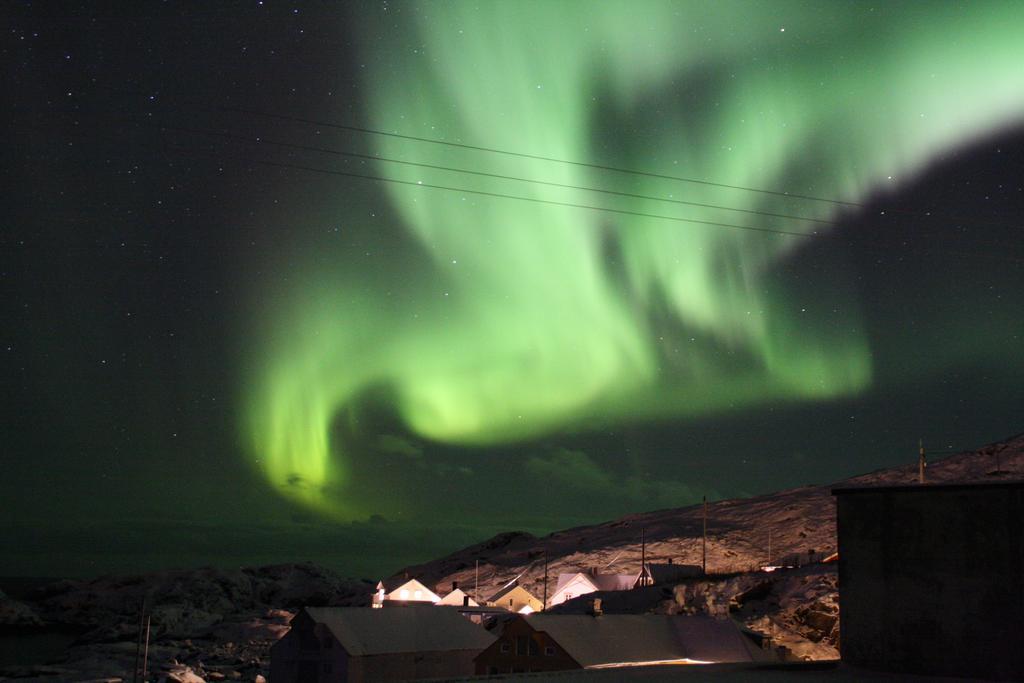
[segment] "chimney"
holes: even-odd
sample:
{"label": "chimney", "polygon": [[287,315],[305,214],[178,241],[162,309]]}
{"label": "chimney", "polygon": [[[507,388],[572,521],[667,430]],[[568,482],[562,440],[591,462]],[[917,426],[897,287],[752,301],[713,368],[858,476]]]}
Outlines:
{"label": "chimney", "polygon": [[599,568],[596,566],[591,566],[589,570],[589,573],[593,576],[597,576],[599,572]]}
{"label": "chimney", "polygon": [[602,600],[599,598],[593,598],[592,603],[590,614],[595,617],[601,616],[603,614],[602,605]]}
{"label": "chimney", "polygon": [[667,563],[667,564],[672,565],[673,563],[673,558],[668,558]]}
{"label": "chimney", "polygon": [[470,599],[468,595],[464,595],[463,598],[463,606],[468,608],[469,604],[469,599]]}
{"label": "chimney", "polygon": [[458,586],[458,581],[453,581],[452,584],[452,590],[453,592],[458,589],[459,585]]}

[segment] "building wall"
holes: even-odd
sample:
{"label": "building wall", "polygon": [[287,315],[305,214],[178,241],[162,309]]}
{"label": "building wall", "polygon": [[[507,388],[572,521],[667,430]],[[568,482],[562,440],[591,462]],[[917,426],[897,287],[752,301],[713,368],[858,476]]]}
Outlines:
{"label": "building wall", "polygon": [[350,660],[347,683],[371,683],[436,678],[463,677],[472,676],[474,671],[474,657],[479,654],[480,650],[460,650],[408,653],[395,653],[355,657]]}
{"label": "building wall", "polygon": [[411,579],[384,596],[384,601],[398,601],[408,603],[428,602],[432,603],[436,603],[440,601],[440,597],[417,580]]}
{"label": "building wall", "polygon": [[524,619],[516,618],[506,624],[500,637],[477,657],[475,669],[476,675],[486,675],[579,669],[580,665],[574,660],[552,639],[546,633],[535,631]]}
{"label": "building wall", "polygon": [[552,606],[560,604],[571,598],[597,591],[592,583],[582,576],[578,576],[556,591],[550,598],[549,603]]}
{"label": "building wall", "polygon": [[847,662],[868,668],[911,673],[1020,681],[1024,666],[1024,484],[1011,485],[897,487],[866,490],[837,490],[840,592],[841,656]]}
{"label": "building wall", "polygon": [[541,611],[544,607],[542,602],[520,586],[517,586],[496,601],[490,604],[509,610],[511,612],[518,612],[528,605],[532,611]]}
{"label": "building wall", "polygon": [[271,662],[270,683],[340,683],[345,681],[348,674],[348,655],[327,628],[313,622],[300,613],[293,621],[291,630],[271,647]]}

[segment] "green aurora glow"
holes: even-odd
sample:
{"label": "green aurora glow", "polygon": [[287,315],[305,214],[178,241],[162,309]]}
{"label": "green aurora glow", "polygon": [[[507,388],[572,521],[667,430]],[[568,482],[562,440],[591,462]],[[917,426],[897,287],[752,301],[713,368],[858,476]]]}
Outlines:
{"label": "green aurora glow", "polygon": [[[348,449],[331,436],[337,420],[370,393],[383,397],[410,431],[433,441],[474,445],[509,443],[563,430],[643,419],[702,416],[767,402],[827,399],[863,390],[872,382],[872,357],[850,285],[838,277],[831,291],[789,292],[772,272],[811,238],[751,232],[390,184],[390,206],[420,255],[369,277],[357,260],[330,262],[301,245],[290,271],[273,283],[277,303],[267,307],[245,393],[243,430],[249,450],[271,482],[287,495],[344,520],[369,514],[346,500]],[[831,3],[514,2],[426,4],[367,14],[360,27],[368,122],[373,128],[547,156],[851,201],[894,188],[927,165],[938,153],[1020,120],[1024,105],[1024,48],[1019,40],[1024,4],[970,5],[970,12],[940,2],[881,7]],[[375,136],[375,151],[383,156],[560,183],[824,219],[838,216],[834,205]],[[822,225],[379,163],[372,172],[404,180],[806,233]],[[357,226],[365,214],[355,202],[342,210],[342,221]],[[811,310],[807,297],[830,304]]]}

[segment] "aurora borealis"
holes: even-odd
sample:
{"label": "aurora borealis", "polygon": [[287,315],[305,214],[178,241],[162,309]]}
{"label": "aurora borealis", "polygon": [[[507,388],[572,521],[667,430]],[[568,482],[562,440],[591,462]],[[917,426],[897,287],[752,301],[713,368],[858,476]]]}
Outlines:
{"label": "aurora borealis", "polygon": [[[379,390],[409,432],[432,441],[474,445],[518,442],[570,428],[661,418],[688,419],[775,401],[821,400],[861,391],[872,382],[871,352],[849,284],[837,281],[818,294],[834,304],[825,314],[808,314],[799,293],[778,284],[772,270],[805,242],[801,237],[631,216],[396,184],[387,186],[388,203],[423,254],[415,277],[393,273],[388,290],[365,292],[347,264],[300,255],[295,292],[270,317],[276,334],[255,373],[246,431],[271,480],[285,492],[349,519],[367,513],[346,503],[346,460],[360,456],[330,435],[334,419],[372,387]],[[364,19],[368,122],[372,128],[553,158],[662,173],[851,202],[897,187],[943,150],[1022,120],[1024,77],[1015,28],[1024,22],[1022,8],[1004,6],[964,17],[959,8],[923,13],[920,6],[875,15],[863,7],[819,6],[787,13],[780,6],[648,4],[639,18],[633,3],[529,3],[476,5],[456,3]],[[369,144],[383,158],[697,203],[681,207],[640,199],[380,162],[372,170],[390,178],[556,202],[578,203],[823,236],[827,224],[741,212],[837,219],[839,204],[648,177],[377,135]],[[945,38],[953,26],[963,38],[953,51]],[[346,223],[359,223],[359,213],[341,213]]]}
{"label": "aurora borealis", "polygon": [[[13,159],[5,201],[12,232],[3,242],[6,468],[0,487],[11,520],[0,544],[15,572],[87,573],[112,568],[311,557],[353,572],[379,573],[512,527],[542,532],[632,512],[836,479],[914,457],[918,437],[936,449],[967,448],[1020,431],[1024,397],[1024,241],[1019,237],[1024,199],[1024,6],[1015,3],[897,2],[879,5],[814,2],[390,2],[316,7],[267,1],[247,7],[142,6],[107,12],[30,7],[11,11],[5,83],[17,96],[8,137]],[[174,538],[171,549],[148,539]]]}

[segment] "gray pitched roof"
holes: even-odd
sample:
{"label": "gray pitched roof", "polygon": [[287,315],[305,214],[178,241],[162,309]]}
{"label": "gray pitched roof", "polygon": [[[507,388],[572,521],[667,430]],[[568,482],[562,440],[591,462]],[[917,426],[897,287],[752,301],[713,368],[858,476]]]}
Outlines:
{"label": "gray pitched roof", "polygon": [[689,578],[702,576],[703,572],[700,565],[674,564],[655,564],[649,563],[647,566],[648,572],[654,584],[659,584]]}
{"label": "gray pitched roof", "polygon": [[571,657],[584,667],[623,663],[666,661],[686,659],[719,662],[750,662],[757,658],[756,648],[731,620],[698,616],[635,615],[604,615],[597,617],[588,615],[534,614],[525,618],[533,629],[548,633]]}
{"label": "gray pitched roof", "polygon": [[569,573],[560,573],[555,591],[557,593],[577,576],[582,576],[592,584],[599,591],[631,590],[636,579],[636,575],[628,574],[605,574],[582,571]]}
{"label": "gray pitched roof", "polygon": [[600,591],[609,591],[628,590],[632,589],[636,576],[631,574],[601,574],[599,573],[588,576]]}
{"label": "gray pitched roof", "polygon": [[348,607],[305,607],[305,612],[315,621],[327,626],[351,657],[389,653],[468,650],[483,650],[495,640],[495,636],[462,616],[453,608],[430,605],[383,609]]}

